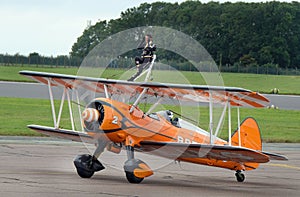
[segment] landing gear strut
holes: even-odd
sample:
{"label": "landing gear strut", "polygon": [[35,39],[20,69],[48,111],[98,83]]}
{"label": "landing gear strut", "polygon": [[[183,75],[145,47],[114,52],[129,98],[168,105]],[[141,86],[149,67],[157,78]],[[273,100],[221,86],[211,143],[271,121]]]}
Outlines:
{"label": "landing gear strut", "polygon": [[126,161],[124,165],[124,169],[128,182],[137,184],[138,183],[142,182],[145,177],[150,176],[154,173],[153,172],[147,164],[142,161],[138,159],[134,159],[134,147],[130,146],[126,146],[127,156],[128,160]]}
{"label": "landing gear strut", "polygon": [[235,175],[238,182],[243,182],[245,179],[245,175],[239,170],[237,171],[236,171]]}
{"label": "landing gear strut", "polygon": [[97,158],[98,158],[103,151],[106,146],[107,143],[102,141],[100,142],[99,140],[98,145],[93,155],[94,156],[87,154],[79,155],[75,158],[74,163],[75,166],[77,170],[78,175],[83,178],[90,178],[93,176],[94,172],[100,171],[104,169],[106,169],[105,168]]}

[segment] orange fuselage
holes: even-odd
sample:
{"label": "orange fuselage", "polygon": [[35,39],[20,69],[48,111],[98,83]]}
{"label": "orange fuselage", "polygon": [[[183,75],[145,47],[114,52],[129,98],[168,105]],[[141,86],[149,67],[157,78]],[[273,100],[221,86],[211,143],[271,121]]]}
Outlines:
{"label": "orange fuselage", "polygon": [[[126,145],[129,137],[131,139],[130,145],[138,147],[141,141],[170,142],[178,142],[192,144],[190,143],[210,144],[210,138],[209,134],[175,126],[170,122],[158,114],[146,115],[139,108],[135,108],[131,114],[130,111],[131,105],[105,98],[96,98],[88,107],[95,108],[100,111],[100,117],[97,123],[98,131],[87,129],[88,134],[96,138],[104,134],[114,143],[123,143]],[[179,158],[176,160],[180,160],[188,162],[225,168],[236,170],[250,170],[256,168],[259,164],[253,163],[245,165],[236,162],[215,160],[207,158]],[[228,142],[216,137],[214,143],[220,145],[224,145]],[[87,122],[84,122],[84,128],[88,127]]]}

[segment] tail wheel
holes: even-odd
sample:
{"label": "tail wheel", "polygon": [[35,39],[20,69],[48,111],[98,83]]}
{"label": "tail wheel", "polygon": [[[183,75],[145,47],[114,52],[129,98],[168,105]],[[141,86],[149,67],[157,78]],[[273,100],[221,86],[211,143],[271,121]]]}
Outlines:
{"label": "tail wheel", "polygon": [[126,172],[126,177],[128,181],[128,182],[137,184],[142,182],[144,178],[140,178],[135,176],[133,172],[130,172],[126,171],[125,174]]}

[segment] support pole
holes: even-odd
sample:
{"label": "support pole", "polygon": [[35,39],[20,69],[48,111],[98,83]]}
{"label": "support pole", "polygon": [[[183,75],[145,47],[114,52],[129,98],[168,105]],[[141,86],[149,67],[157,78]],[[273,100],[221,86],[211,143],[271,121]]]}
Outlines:
{"label": "support pole", "polygon": [[212,93],[210,90],[209,95],[209,105],[210,121],[210,126],[209,124],[210,128],[210,144],[213,144],[213,102]]}
{"label": "support pole", "polygon": [[75,91],[76,95],[78,110],[79,115],[80,119],[80,123],[81,127],[82,130],[80,131],[84,131],[83,125],[82,114],[80,106],[80,102],[79,98],[78,91],[77,89],[73,90]]}
{"label": "support pole", "polygon": [[64,103],[66,90],[66,86],[63,91],[63,95],[62,95],[60,107],[57,121],[57,128],[59,128],[61,117]]}
{"label": "support pole", "polygon": [[150,78],[150,77],[152,70],[153,65],[156,58],[156,55],[153,55],[153,58],[150,67],[149,65],[149,70],[146,76],[145,81],[146,83]]}
{"label": "support pole", "polygon": [[131,107],[129,112],[132,113],[134,109],[135,107],[136,109],[136,107],[144,95],[148,89],[149,88],[144,88],[142,92],[138,97],[134,103]]}
{"label": "support pole", "polygon": [[149,115],[161,102],[163,98],[164,97],[160,97],[158,101],[152,105],[148,111],[147,110],[146,115]]}
{"label": "support pole", "polygon": [[219,135],[218,134],[224,119],[226,110],[227,109],[227,105],[224,105],[224,107],[220,118],[214,135],[215,136]]}
{"label": "support pole", "polygon": [[230,101],[229,99],[227,104],[228,106],[228,142],[230,147],[232,145],[231,136],[231,128],[232,130],[231,125],[231,106]]}
{"label": "support pole", "polygon": [[124,147],[126,148],[127,155],[127,159],[129,160],[134,159],[134,147],[127,145],[129,146]]}
{"label": "support pole", "polygon": [[70,97],[68,89],[66,89],[66,91],[68,102],[69,109],[70,117],[71,122],[72,130],[75,131],[74,122],[72,110]]}
{"label": "support pole", "polygon": [[104,85],[105,97],[108,98],[109,98],[109,96],[107,86],[105,83]]}
{"label": "support pole", "polygon": [[237,107],[237,111],[238,121],[238,145],[241,146],[241,142],[240,129],[240,112],[239,107]]}
{"label": "support pole", "polygon": [[48,77],[48,87],[50,100],[52,112],[53,120],[55,129],[56,128],[57,128],[56,118],[56,114],[55,109],[53,95],[51,85],[50,79]]}

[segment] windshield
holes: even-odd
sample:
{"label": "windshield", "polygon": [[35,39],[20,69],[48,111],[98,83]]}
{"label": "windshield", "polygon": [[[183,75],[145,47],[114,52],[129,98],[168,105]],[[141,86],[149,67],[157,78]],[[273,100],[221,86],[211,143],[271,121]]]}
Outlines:
{"label": "windshield", "polygon": [[193,124],[186,121],[180,118],[178,118],[178,123],[180,127],[190,130],[195,131],[201,134],[208,135],[209,135],[209,133],[202,129],[194,125]]}

